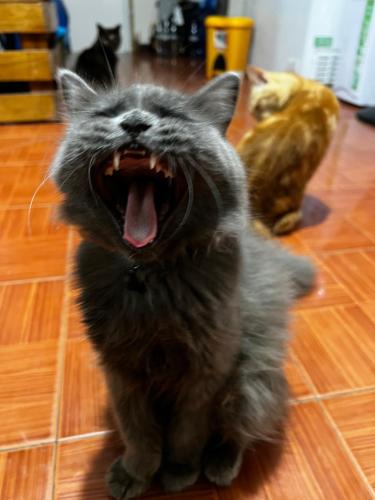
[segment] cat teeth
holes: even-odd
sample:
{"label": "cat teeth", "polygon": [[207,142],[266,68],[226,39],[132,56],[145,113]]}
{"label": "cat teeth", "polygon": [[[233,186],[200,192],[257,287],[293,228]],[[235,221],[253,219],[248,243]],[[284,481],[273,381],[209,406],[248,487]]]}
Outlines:
{"label": "cat teeth", "polygon": [[114,154],[113,159],[113,166],[114,170],[118,171],[119,170],[120,162],[120,154],[117,150]]}
{"label": "cat teeth", "polygon": [[157,156],[152,154],[150,157],[150,169],[152,170],[156,167],[158,160]]}
{"label": "cat teeth", "polygon": [[113,166],[109,166],[105,171],[105,176],[112,176],[113,174],[113,170],[114,170]]}
{"label": "cat teeth", "polygon": [[173,178],[174,176],[174,175],[170,166],[169,165],[165,165],[162,167],[162,171],[166,179],[167,178]]}
{"label": "cat teeth", "polygon": [[157,173],[161,172],[164,174],[165,178],[173,178],[175,174],[173,174],[170,166],[159,163],[158,159],[155,155],[151,155],[150,160],[150,168],[151,170],[155,169]]}
{"label": "cat teeth", "polygon": [[174,175],[170,166],[168,165],[166,169],[165,171],[164,169],[164,174],[166,178],[173,178],[174,176]]}

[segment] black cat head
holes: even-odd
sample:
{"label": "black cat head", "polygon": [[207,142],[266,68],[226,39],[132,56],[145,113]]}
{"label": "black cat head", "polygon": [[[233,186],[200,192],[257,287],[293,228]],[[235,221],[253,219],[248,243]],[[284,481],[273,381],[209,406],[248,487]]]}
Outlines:
{"label": "black cat head", "polygon": [[113,50],[113,51],[117,51],[121,43],[121,35],[120,33],[121,25],[118,25],[112,28],[104,28],[101,24],[97,24],[98,37],[103,45],[104,46]]}

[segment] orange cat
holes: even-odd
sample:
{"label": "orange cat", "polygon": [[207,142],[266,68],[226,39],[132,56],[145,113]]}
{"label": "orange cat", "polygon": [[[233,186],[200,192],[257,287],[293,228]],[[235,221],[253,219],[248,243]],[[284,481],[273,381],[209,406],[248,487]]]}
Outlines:
{"label": "orange cat", "polygon": [[331,90],[319,83],[305,79],[293,73],[284,73],[268,72],[253,68],[247,72],[252,85],[249,104],[250,111],[258,121],[255,127],[244,135],[238,146],[238,151],[248,171],[249,189],[255,228],[265,234],[284,234],[295,228],[301,219],[301,205],[306,185],[324,156],[336,126],[339,110],[338,101]]}

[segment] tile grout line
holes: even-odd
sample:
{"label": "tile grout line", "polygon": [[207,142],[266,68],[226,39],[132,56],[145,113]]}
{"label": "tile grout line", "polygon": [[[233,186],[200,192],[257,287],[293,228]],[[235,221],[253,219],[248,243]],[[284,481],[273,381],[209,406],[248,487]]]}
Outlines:
{"label": "tile grout line", "polygon": [[[338,285],[340,285],[344,291],[345,291],[353,302],[358,305],[356,297],[352,294],[350,289],[348,289],[345,285],[336,275],[333,270],[331,270],[324,260],[324,255],[320,256],[321,255],[316,254],[317,259],[318,257],[319,266],[323,268],[326,273],[330,274],[330,275]],[[339,304],[335,305],[331,305],[328,307],[337,307],[347,305],[345,304]]]}
{"label": "tile grout line", "polygon": [[58,353],[57,370],[55,389],[55,396],[53,416],[54,434],[54,445],[52,455],[52,466],[50,470],[50,477],[47,491],[51,493],[50,499],[55,499],[58,444],[60,425],[63,389],[65,366],[66,345],[68,330],[69,283],[69,272],[73,246],[73,230],[69,228],[67,247],[65,269],[64,295],[60,321],[60,333]]}
{"label": "tile grout line", "polygon": [[0,446],[0,453],[6,453],[19,451],[36,448],[41,447],[46,445],[50,445],[54,443],[54,438],[46,438],[44,439],[36,440],[32,440],[21,443],[20,443],[13,445],[8,445],[10,446],[4,445]]}
{"label": "tile grout line", "polygon": [[324,256],[341,255],[342,255],[359,252],[375,252],[375,243],[372,243],[372,244],[366,247],[361,246],[361,247],[349,248],[333,250],[316,249]]}
{"label": "tile grout line", "polygon": [[350,215],[345,216],[345,220],[351,224],[353,226],[359,231],[363,234],[371,241],[372,241],[375,246],[375,241],[374,234],[372,234],[369,230],[369,232],[360,227],[360,225],[356,222],[351,219],[351,218],[353,215],[348,214]]}
{"label": "tile grout line", "polygon": [[106,430],[89,432],[89,433],[66,436],[62,438],[58,438],[57,443],[59,444],[76,442],[82,440],[110,435],[116,433],[115,429],[108,429]]}
{"label": "tile grout line", "polygon": [[342,434],[340,430],[335,421],[325,406],[323,401],[319,399],[318,403],[320,407],[327,422],[336,434],[337,439],[343,450],[349,459],[352,465],[359,475],[370,494],[372,496],[375,494],[368,479],[362,468],[355,457],[346,440]]}
{"label": "tile grout line", "polygon": [[341,248],[339,249],[325,250],[324,247],[316,247],[318,248],[312,247],[306,243],[310,251],[314,251],[318,252],[324,256],[340,255],[349,253],[366,251],[367,252],[374,252],[375,250],[375,243],[371,239],[370,242],[368,246],[352,247]]}
{"label": "tile grout line", "polygon": [[17,185],[19,184],[19,180],[21,176],[22,172],[20,171],[18,175],[15,179],[15,182],[14,182],[12,187],[9,192],[7,197],[6,198],[7,204],[9,207],[9,201],[10,203],[12,199]]}
{"label": "tile grout line", "polygon": [[351,389],[345,389],[323,393],[318,393],[315,395],[308,395],[289,399],[290,404],[301,404],[313,401],[317,402],[322,401],[339,398],[341,397],[354,396],[365,394],[370,394],[375,391],[375,385],[370,385],[372,386],[368,386]]}
{"label": "tile grout line", "polygon": [[63,275],[56,275],[54,276],[49,276],[37,278],[33,278],[13,280],[0,280],[0,287],[3,286],[9,286],[27,284],[39,283],[55,281],[62,281],[67,277]]}
{"label": "tile grout line", "polygon": [[288,405],[292,406],[296,406],[302,404],[303,404],[311,402],[317,402],[317,400],[316,396],[312,395],[308,395],[300,398],[292,398],[288,400]]}
{"label": "tile grout line", "polygon": [[[309,401],[317,401],[318,399],[319,393],[315,385],[303,364],[300,360],[297,354],[293,351],[293,355],[306,381],[309,388],[312,392],[312,394],[300,399],[305,399]],[[295,399],[291,399],[291,401],[295,401]]]}
{"label": "tile grout line", "polygon": [[289,393],[288,404],[292,405],[311,400],[315,398],[315,388],[312,383],[310,377],[307,373],[303,368],[301,363],[293,349],[289,345],[287,359],[292,362],[295,367],[299,369],[303,373],[301,373],[304,383],[310,392],[311,393],[304,396],[298,397],[294,397],[294,396],[288,380]]}
{"label": "tile grout line", "polygon": [[7,445],[0,446],[0,453],[12,452],[30,449],[47,445],[52,445],[57,444],[68,443],[109,435],[115,433],[115,429],[108,429],[106,430],[89,432],[89,433],[73,435],[60,438],[48,438],[36,440],[32,440],[7,446]]}
{"label": "tile grout line", "polygon": [[[8,204],[6,205],[0,205],[0,211],[15,210],[26,210],[29,208],[29,204]],[[33,209],[36,208],[46,208],[57,207],[58,205],[58,201],[54,202],[42,202],[38,203],[38,202],[33,203]]]}
{"label": "tile grout line", "polygon": [[[308,307],[300,307],[294,308],[294,313],[297,312],[303,313],[305,311],[314,311],[314,310],[340,307],[344,307],[352,304],[359,305],[357,299],[345,285],[327,265],[324,260],[324,257],[329,255],[321,251],[315,250],[310,248],[312,257],[317,258],[317,263],[313,262],[318,270],[322,269],[328,274],[329,274],[336,284],[340,286],[347,294],[352,303],[330,304],[320,306]],[[369,251],[365,249],[359,251]],[[305,256],[310,257],[309,254]],[[349,250],[351,252],[353,251]]]}
{"label": "tile grout line", "polygon": [[324,404],[324,400],[334,397],[345,396],[370,392],[375,389],[375,386],[371,386],[364,388],[360,388],[347,391],[334,391],[330,393],[323,394],[319,394],[315,385],[309,376],[305,368],[295,353],[294,354],[305,377],[309,380],[314,391],[313,396],[307,396],[301,400],[290,401],[289,404],[301,404],[310,402],[314,402],[319,405],[327,422],[335,432],[338,440],[355,469],[366,486],[371,495],[373,495],[373,490],[368,479],[356,459],[338,427],[326,408]]}
{"label": "tile grout line", "polygon": [[345,389],[323,393],[317,395],[317,400],[321,401],[338,398],[340,397],[353,396],[375,392],[375,385],[371,385],[369,386],[360,387],[352,389]]}
{"label": "tile grout line", "polygon": [[[44,446],[50,444],[57,444],[74,442],[87,439],[109,435],[115,433],[115,429],[105,429],[107,430],[95,431],[82,434],[71,435],[56,439],[52,438],[41,439],[7,446],[0,446],[0,453],[9,452]],[[314,394],[296,398],[290,398],[288,402],[291,405],[303,404],[313,402],[319,403],[329,399],[343,397],[360,395],[375,392],[375,386],[369,386],[360,388],[348,390],[342,390],[326,393],[314,395]]]}
{"label": "tile grout line", "polygon": [[334,308],[339,307],[344,307],[349,306],[358,305],[350,296],[350,302],[333,304],[326,304],[319,306],[308,306],[310,305],[295,308],[294,311],[295,313],[314,312],[318,310],[325,310]]}

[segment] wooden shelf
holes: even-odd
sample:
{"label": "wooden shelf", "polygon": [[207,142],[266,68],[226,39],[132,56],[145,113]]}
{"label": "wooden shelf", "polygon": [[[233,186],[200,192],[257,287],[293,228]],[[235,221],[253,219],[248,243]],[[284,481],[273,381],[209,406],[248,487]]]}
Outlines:
{"label": "wooden shelf", "polygon": [[49,42],[52,37],[57,25],[56,11],[54,3],[48,0],[6,1],[0,0],[0,33],[4,34],[9,33],[18,35],[21,47],[19,50],[5,50],[0,53],[0,82],[4,83],[0,97],[0,123],[15,122],[50,121],[57,119],[57,95],[55,91],[54,78],[58,51],[49,49]]}
{"label": "wooden shelf", "polygon": [[22,94],[0,94],[0,122],[19,122],[42,121],[52,121],[57,119],[56,93],[52,91],[44,92],[34,92]]}
{"label": "wooden shelf", "polygon": [[36,3],[47,2],[50,0],[24,0],[21,2],[19,1],[21,0],[0,0],[0,4],[4,3]]}
{"label": "wooden shelf", "polygon": [[51,2],[0,2],[0,33],[50,33],[56,30],[57,22],[55,7]]}
{"label": "wooden shelf", "polygon": [[13,81],[51,81],[54,77],[53,72],[54,52],[46,49],[30,49],[28,50],[12,50],[0,52],[0,81],[6,82]]}

